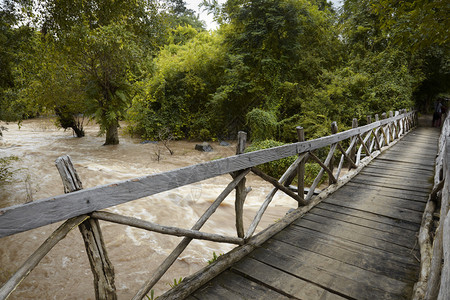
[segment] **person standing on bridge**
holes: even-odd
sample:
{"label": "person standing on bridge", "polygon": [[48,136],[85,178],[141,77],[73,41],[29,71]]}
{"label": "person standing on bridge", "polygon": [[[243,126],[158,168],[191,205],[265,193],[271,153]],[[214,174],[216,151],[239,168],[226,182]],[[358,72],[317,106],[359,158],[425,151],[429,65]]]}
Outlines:
{"label": "person standing on bridge", "polygon": [[440,99],[439,98],[435,104],[435,109],[434,109],[432,125],[434,127],[440,127],[441,123],[441,119],[444,108]]}

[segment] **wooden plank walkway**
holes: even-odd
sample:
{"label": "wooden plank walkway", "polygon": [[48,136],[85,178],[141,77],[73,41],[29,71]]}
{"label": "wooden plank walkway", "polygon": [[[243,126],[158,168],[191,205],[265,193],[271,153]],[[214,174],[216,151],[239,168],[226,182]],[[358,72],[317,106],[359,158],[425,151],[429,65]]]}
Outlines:
{"label": "wooden plank walkway", "polygon": [[431,187],[439,131],[434,128],[426,128],[422,127],[409,134],[390,149],[381,155],[346,185],[330,196],[303,217],[297,220],[240,261],[189,296],[188,299],[395,299],[409,299],[418,276],[419,268],[419,251],[416,242],[422,215]]}

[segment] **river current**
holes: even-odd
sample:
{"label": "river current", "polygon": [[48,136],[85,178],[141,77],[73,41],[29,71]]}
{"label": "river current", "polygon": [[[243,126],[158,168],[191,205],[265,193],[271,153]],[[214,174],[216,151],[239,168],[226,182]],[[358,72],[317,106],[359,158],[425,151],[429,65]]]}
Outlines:
{"label": "river current", "polygon": [[[54,163],[57,157],[66,154],[70,155],[85,188],[111,183],[132,178],[166,171],[202,162],[234,155],[236,145],[232,141],[230,146],[220,146],[217,142],[210,143],[215,151],[206,153],[194,150],[195,142],[173,141],[168,146],[175,152],[171,156],[161,143],[143,143],[139,140],[122,135],[118,146],[102,146],[105,137],[98,136],[98,126],[94,124],[85,125],[86,137],[80,138],[73,137],[72,132],[57,128],[50,117],[24,121],[21,125],[0,123],[8,129],[0,140],[0,158],[12,157],[10,169],[13,173],[9,183],[0,185],[0,208],[58,195],[64,192],[61,180]],[[94,299],[93,279],[82,239],[78,230],[72,230],[65,239],[58,243],[13,293],[9,299]],[[115,283],[119,299],[130,299],[182,239],[120,225],[100,221],[109,257],[115,269]],[[232,176],[225,175],[106,209],[108,211],[139,218],[163,225],[174,226],[188,229],[194,224],[230,181]],[[61,223],[57,223],[0,239],[0,284],[1,286]],[[204,241],[193,241],[154,288],[155,297],[169,289],[174,280],[189,275],[206,266],[213,255],[227,252],[236,246]],[[234,217],[234,191],[201,230],[207,232],[235,236]],[[250,174],[246,182],[252,189],[246,200],[245,207],[244,223],[247,228],[265,197],[273,187]],[[289,208],[297,206],[295,202],[282,193],[278,193],[257,230],[263,229],[283,216]]]}

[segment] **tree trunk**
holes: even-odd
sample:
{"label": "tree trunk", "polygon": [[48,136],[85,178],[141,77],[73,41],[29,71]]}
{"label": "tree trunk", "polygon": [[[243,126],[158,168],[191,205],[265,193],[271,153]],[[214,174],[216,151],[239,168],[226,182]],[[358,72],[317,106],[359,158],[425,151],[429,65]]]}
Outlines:
{"label": "tree trunk", "polygon": [[76,135],[76,137],[80,138],[85,136],[85,133],[82,127],[77,127],[79,126],[75,125],[71,127],[74,132]]}
{"label": "tree trunk", "polygon": [[104,144],[105,145],[115,145],[119,144],[118,127],[118,121],[115,121],[109,125],[106,130],[106,140]]}

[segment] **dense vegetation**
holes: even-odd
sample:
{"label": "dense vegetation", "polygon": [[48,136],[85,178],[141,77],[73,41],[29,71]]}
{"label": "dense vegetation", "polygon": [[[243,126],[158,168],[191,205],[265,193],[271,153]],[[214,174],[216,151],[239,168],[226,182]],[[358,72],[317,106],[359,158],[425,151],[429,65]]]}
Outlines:
{"label": "dense vegetation", "polygon": [[254,141],[275,140],[286,142],[295,140],[295,126],[303,125],[308,139],[328,134],[330,121],[338,121],[342,130],[351,125],[352,118],[365,122],[366,115],[415,106],[423,110],[431,110],[436,97],[450,94],[448,83],[450,76],[448,4],[444,1],[345,0],[337,11],[325,0],[228,0],[222,5],[213,0],[204,1],[203,8],[211,13],[220,25],[217,30],[208,31],[192,10],[187,9],[183,0],[48,0],[42,1],[20,0],[3,0],[0,13],[0,119],[8,121],[19,120],[46,114],[56,114],[61,127],[73,129],[77,136],[83,136],[83,120],[93,117],[106,135],[105,144],[119,143],[117,131],[120,120],[128,120],[128,132],[147,139],[154,139],[166,131],[176,138],[205,139],[233,138],[238,130],[247,130]]}

